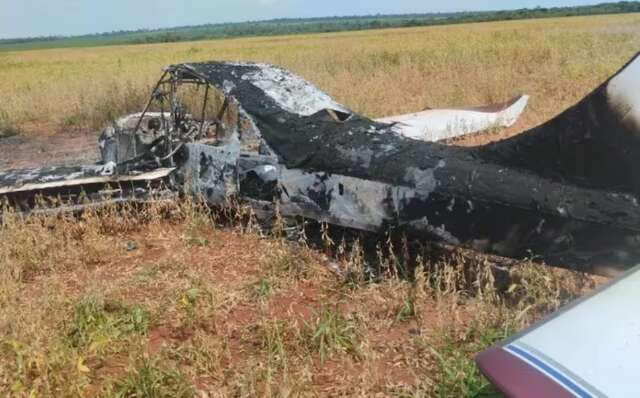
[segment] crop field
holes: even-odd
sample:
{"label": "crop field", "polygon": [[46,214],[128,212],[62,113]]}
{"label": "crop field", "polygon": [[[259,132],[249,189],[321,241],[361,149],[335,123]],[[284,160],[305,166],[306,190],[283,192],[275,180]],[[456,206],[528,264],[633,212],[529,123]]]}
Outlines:
{"label": "crop field", "polygon": [[96,129],[117,114],[140,109],[152,86],[159,77],[163,66],[173,63],[213,59],[269,62],[286,67],[315,83],[339,101],[368,116],[381,116],[421,110],[427,107],[477,104],[504,100],[518,93],[532,94],[532,103],[525,115],[524,124],[531,125],[550,117],[582,96],[623,64],[638,48],[640,41],[640,14],[519,21],[297,36],[268,37],[181,43],[7,52],[0,53],[0,114],[6,124],[12,123],[27,133]]}
{"label": "crop field", "polygon": [[[256,224],[249,209],[239,204],[223,209],[210,209],[189,201],[132,207],[104,208],[74,216],[5,215],[0,225],[0,396],[212,397],[377,396],[410,397],[472,397],[497,396],[473,364],[473,355],[595,288],[605,279],[527,262],[515,263],[462,250],[446,250],[396,237],[372,237],[322,226],[299,224],[286,238],[280,223],[265,231]],[[499,102],[522,92],[533,97],[517,128],[528,128],[547,119],[578,100],[614,72],[640,48],[640,15],[629,14],[340,33],[107,47],[0,52],[0,167],[11,166],[12,155],[2,145],[3,135],[16,135],[26,142],[64,142],[79,155],[87,149],[81,136],[93,141],[97,129],[117,115],[141,109],[164,64],[215,59],[273,62],[299,73],[354,110],[375,117],[438,107]],[[481,143],[515,133],[513,129],[470,138],[466,145]],[[381,271],[376,278],[367,277],[370,267]],[[46,153],[34,152],[29,157],[46,159]]]}

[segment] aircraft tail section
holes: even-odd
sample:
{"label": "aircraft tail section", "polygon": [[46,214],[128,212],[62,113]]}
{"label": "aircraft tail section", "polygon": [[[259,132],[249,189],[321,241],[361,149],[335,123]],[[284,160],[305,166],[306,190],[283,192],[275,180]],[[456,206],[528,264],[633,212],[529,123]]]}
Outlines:
{"label": "aircraft tail section", "polygon": [[514,137],[478,148],[481,156],[487,160],[522,169],[559,181],[597,189],[608,189],[631,193],[638,193],[640,189],[640,178],[634,170],[640,162],[640,54],[636,54],[632,60],[578,103],[547,122]]}

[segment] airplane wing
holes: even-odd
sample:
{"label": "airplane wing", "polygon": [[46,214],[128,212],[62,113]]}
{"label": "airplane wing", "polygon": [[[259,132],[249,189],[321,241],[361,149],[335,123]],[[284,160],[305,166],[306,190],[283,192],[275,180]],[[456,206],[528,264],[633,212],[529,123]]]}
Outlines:
{"label": "airplane wing", "polygon": [[522,95],[502,104],[496,104],[477,107],[470,107],[439,109],[431,109],[420,112],[377,119],[375,121],[383,123],[394,123],[393,129],[394,133],[413,139],[431,142],[458,137],[495,128],[512,126],[518,119],[524,110],[530,98],[526,95]]}
{"label": "airplane wing", "polygon": [[502,392],[508,397],[517,398],[549,397],[631,397],[640,395],[640,312],[638,308],[640,301],[640,266],[637,266],[594,293],[567,306],[550,317],[508,340],[488,349],[477,356],[476,360],[482,373]]}

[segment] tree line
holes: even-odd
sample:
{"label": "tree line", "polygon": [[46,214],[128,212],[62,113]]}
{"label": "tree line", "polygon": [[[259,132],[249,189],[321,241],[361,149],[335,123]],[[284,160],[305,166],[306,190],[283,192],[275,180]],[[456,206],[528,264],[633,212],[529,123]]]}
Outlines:
{"label": "tree line", "polygon": [[141,29],[130,31],[117,31],[70,37],[55,36],[32,38],[8,39],[0,40],[0,45],[23,44],[48,42],[52,46],[76,43],[83,44],[130,44],[172,42],[254,36],[264,36],[347,31],[388,28],[411,27],[465,23],[540,18],[640,12],[640,1],[622,1],[614,3],[605,3],[588,6],[542,8],[543,7],[495,11],[384,15],[331,17],[296,19],[277,19],[262,21],[251,21],[236,23],[225,23],[178,27],[163,29]]}

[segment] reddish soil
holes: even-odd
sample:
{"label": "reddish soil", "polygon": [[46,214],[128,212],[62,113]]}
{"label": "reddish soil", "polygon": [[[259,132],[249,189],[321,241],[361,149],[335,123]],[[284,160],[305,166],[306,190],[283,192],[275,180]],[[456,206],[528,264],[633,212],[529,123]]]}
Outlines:
{"label": "reddish soil", "polygon": [[60,133],[33,135],[19,135],[0,139],[0,170],[50,166],[88,164],[95,163],[99,158],[97,145],[99,132],[92,133]]}

